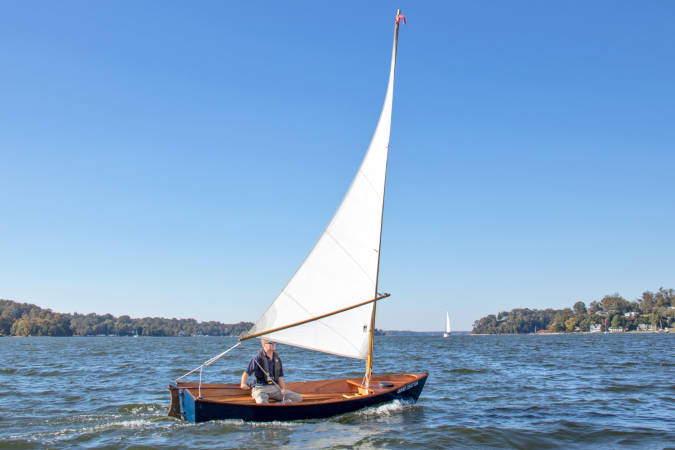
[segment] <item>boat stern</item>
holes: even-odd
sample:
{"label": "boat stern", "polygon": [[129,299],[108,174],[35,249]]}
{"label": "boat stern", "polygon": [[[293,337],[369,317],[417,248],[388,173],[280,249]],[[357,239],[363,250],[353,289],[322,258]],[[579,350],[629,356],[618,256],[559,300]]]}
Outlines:
{"label": "boat stern", "polygon": [[167,386],[170,392],[170,404],[168,414],[169,416],[184,420],[191,422],[195,422],[196,417],[195,413],[196,407],[196,401],[185,389],[180,388],[174,381]]}

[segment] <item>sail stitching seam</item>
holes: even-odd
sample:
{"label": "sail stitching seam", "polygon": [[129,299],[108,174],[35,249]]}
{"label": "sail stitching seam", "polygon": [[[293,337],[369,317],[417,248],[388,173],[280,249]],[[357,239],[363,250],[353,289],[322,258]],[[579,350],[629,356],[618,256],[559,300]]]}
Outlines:
{"label": "sail stitching seam", "polygon": [[[340,337],[354,349],[358,352],[358,348],[351,343],[348,338],[343,335],[332,327],[322,321],[324,320],[322,319],[316,321],[335,333],[336,335]],[[312,313],[308,310],[296,299],[292,295],[286,291],[282,292],[292,300],[311,317],[316,314]]]}
{"label": "sail stitching seam", "polygon": [[347,249],[343,247],[339,241],[330,233],[330,230],[326,230],[326,235],[328,235],[338,246],[359,268],[369,280],[373,283],[374,283],[374,281],[370,276],[364,267],[351,255]]}
{"label": "sail stitching seam", "polygon": [[374,185],[362,170],[360,168],[359,173],[359,174],[363,177],[374,192],[381,200],[381,196],[382,197],[380,193],[376,188]]}

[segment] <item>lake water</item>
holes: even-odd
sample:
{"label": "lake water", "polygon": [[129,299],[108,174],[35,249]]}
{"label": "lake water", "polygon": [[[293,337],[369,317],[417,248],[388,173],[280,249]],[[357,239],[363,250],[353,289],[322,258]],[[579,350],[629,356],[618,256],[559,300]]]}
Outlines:
{"label": "lake water", "polygon": [[[68,338],[0,338],[0,447],[21,448],[50,447],[125,447],[130,446],[214,448],[277,446],[292,448],[320,447],[533,448],[537,447],[650,448],[675,447],[675,335],[629,334],[619,335],[491,336],[457,335],[447,339],[428,336],[385,336],[376,338],[375,373],[429,371],[430,376],[417,404],[392,403],[324,420],[263,424],[223,421],[194,424],[166,417],[169,398],[167,383],[237,342],[234,338],[198,337],[185,338],[115,337]],[[287,381],[363,375],[364,363],[279,345]],[[236,382],[258,343],[247,343],[205,370],[204,382]]]}

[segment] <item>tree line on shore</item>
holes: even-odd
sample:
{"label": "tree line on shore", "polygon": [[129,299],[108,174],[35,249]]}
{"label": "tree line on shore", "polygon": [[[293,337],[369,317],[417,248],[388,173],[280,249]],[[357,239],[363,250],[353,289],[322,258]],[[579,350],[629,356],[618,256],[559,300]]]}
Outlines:
{"label": "tree line on shore", "polygon": [[675,290],[661,288],[656,292],[645,291],[640,298],[630,302],[618,294],[608,295],[597,301],[593,301],[587,306],[583,301],[577,301],[572,308],[539,310],[535,309],[515,309],[495,315],[491,314],[474,322],[472,334],[507,334],[530,333],[545,330],[552,332],[589,332],[593,328],[598,331],[610,331],[656,330],[675,326]]}
{"label": "tree line on shore", "polygon": [[197,335],[220,336],[237,336],[248,331],[253,324],[249,322],[241,322],[234,324],[225,324],[217,321],[199,322],[194,319],[170,319],[154,317],[132,318],[127,315],[116,317],[110,314],[99,315],[94,313],[88,314],[55,313],[48,309],[41,308],[33,304],[23,303],[0,299],[0,336],[89,336],[104,335],[127,336],[139,335],[146,336],[188,336]]}

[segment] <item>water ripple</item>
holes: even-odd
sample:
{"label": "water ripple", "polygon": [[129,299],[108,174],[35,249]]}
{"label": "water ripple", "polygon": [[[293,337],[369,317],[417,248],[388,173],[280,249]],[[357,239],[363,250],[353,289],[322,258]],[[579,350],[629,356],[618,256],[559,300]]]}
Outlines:
{"label": "water ripple", "polygon": [[[433,337],[382,336],[376,339],[375,373],[431,372],[419,403],[395,402],[324,420],[255,424],[232,420],[193,424],[167,417],[168,399],[167,383],[236,342],[231,338],[30,338],[2,339],[0,381],[13,389],[0,390],[0,442],[8,448],[136,446],[206,448],[251,446],[251,435],[290,448],[416,447],[435,448],[531,448],[616,448],[620,447],[663,448],[675,441],[675,408],[673,376],[675,337],[667,335],[454,336],[448,339]],[[364,362],[280,346],[287,381],[363,376]],[[205,382],[236,382],[256,346],[252,345],[218,362],[203,372]]]}

